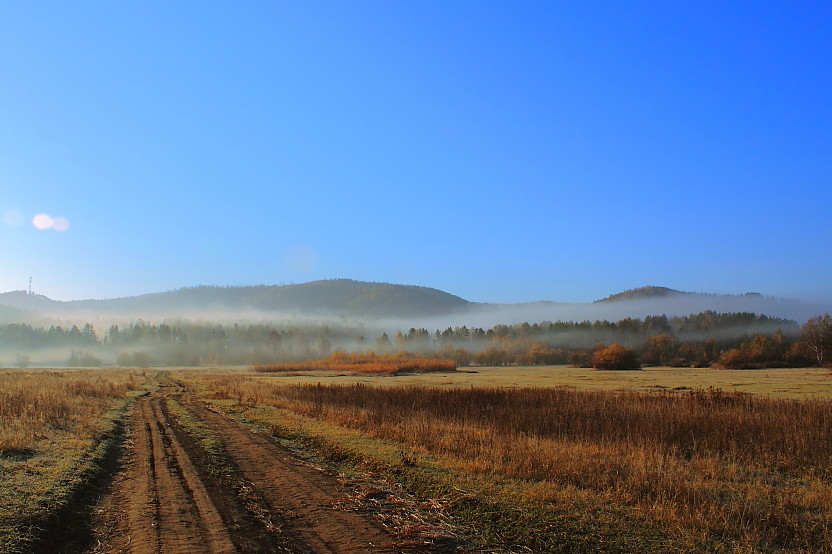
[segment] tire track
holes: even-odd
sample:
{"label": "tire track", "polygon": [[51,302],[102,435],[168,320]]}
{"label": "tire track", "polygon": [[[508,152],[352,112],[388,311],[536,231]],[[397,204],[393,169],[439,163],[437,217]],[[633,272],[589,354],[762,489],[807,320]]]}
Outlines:
{"label": "tire track", "polygon": [[115,519],[110,530],[109,540],[100,544],[99,549],[109,552],[148,552],[170,554],[182,554],[200,552],[223,554],[237,551],[221,518],[195,468],[176,437],[170,430],[170,425],[162,407],[165,398],[160,394],[152,394],[138,400],[131,418],[131,425],[133,449],[107,508]]}
{"label": "tire track", "polygon": [[[296,460],[289,451],[223,415],[214,412],[176,383],[164,378],[158,390],[137,400],[130,415],[126,457],[121,471],[115,476],[110,492],[99,505],[96,527],[97,545],[87,552],[149,553],[170,554],[253,552],[336,553],[397,552],[391,537],[373,516],[348,511],[335,507],[346,498],[336,480]],[[221,438],[231,475],[215,476],[208,455],[167,410],[167,400],[175,398],[208,429]]]}
{"label": "tire track", "polygon": [[299,461],[286,449],[274,443],[266,436],[250,431],[226,416],[209,409],[200,401],[186,393],[180,399],[203,423],[221,437],[232,462],[265,500],[273,511],[282,514],[285,524],[284,532],[294,538],[301,551],[328,553],[353,553],[396,552],[392,538],[374,517],[337,508],[346,495],[335,480]]}

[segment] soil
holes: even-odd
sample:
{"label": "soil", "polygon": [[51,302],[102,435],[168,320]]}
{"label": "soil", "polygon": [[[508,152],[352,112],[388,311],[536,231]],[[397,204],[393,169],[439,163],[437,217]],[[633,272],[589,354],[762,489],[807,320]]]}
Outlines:
{"label": "soil", "polygon": [[[332,553],[351,552],[399,552],[404,551],[375,515],[352,508],[347,500],[349,493],[334,476],[298,458],[267,435],[255,432],[205,404],[176,382],[167,381],[156,391],[137,400],[129,416],[128,433],[121,470],[114,477],[109,491],[99,504],[93,524],[93,547],[87,552],[158,553],[312,552]],[[204,426],[220,437],[223,444],[223,470],[219,471],[208,455],[171,414],[168,403],[174,397]]]}

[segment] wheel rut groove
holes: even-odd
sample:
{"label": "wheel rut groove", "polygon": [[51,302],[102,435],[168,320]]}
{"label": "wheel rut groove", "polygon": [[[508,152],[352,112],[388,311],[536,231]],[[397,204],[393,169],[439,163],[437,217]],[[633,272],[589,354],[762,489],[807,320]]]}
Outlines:
{"label": "wheel rut groove", "polygon": [[[345,492],[334,478],[298,460],[286,449],[262,434],[253,432],[227,416],[212,410],[179,383],[165,379],[158,390],[137,400],[129,417],[125,457],[108,493],[100,503],[94,523],[95,544],[87,552],[154,553],[164,554],[253,552],[336,553],[399,552],[391,536],[373,515],[344,509]],[[169,400],[176,399],[198,422],[221,440],[224,471],[218,472],[211,464],[210,456],[170,412]]]}
{"label": "wheel rut groove", "polygon": [[206,425],[221,437],[231,460],[275,512],[283,514],[286,532],[301,539],[311,552],[396,552],[392,538],[374,517],[338,508],[337,504],[345,498],[345,493],[333,478],[299,460],[286,449],[277,444],[265,435],[251,431],[225,415],[209,409],[200,401],[187,393],[182,395],[182,402]]}

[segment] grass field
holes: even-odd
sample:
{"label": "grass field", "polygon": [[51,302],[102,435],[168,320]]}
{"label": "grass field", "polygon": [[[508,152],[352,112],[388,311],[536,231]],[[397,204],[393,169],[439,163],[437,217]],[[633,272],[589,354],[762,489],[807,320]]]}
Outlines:
{"label": "grass field", "polygon": [[349,471],[370,467],[385,478],[400,482],[425,502],[440,503],[461,527],[469,526],[469,540],[478,548],[521,546],[537,551],[714,551],[737,552],[774,551],[815,552],[832,551],[832,445],[827,438],[832,419],[832,377],[828,370],[806,369],[744,371],[658,368],[616,372],[557,367],[475,368],[452,373],[373,378],[318,372],[312,374],[276,376],[200,372],[187,374],[215,404],[286,439],[314,448]]}
{"label": "grass field", "polygon": [[412,385],[454,387],[488,386],[501,387],[551,387],[562,386],[596,390],[626,390],[647,391],[665,389],[721,388],[727,391],[747,392],[789,398],[832,398],[832,371],[822,368],[785,368],[754,370],[730,370],[703,368],[685,368],[651,367],[636,371],[604,371],[566,366],[465,367],[455,372],[396,375],[387,379],[328,371],[309,371],[253,375],[248,367],[233,368],[195,368],[196,373],[248,374],[255,379],[284,384],[351,384],[360,383],[377,386]]}
{"label": "grass field", "polygon": [[32,542],[38,538],[48,519],[65,507],[94,476],[113,445],[115,426],[130,397],[136,394],[146,379],[134,371],[28,371],[2,370],[0,374],[0,499],[0,552],[28,552]]}
{"label": "grass field", "polygon": [[[0,370],[0,552],[27,551],[51,517],[72,503],[96,473],[117,436],[116,425],[130,398],[170,375],[187,389],[248,426],[267,433],[301,455],[336,469],[344,480],[402,491],[415,513],[413,520],[457,536],[470,550],[572,552],[832,552],[832,373],[823,369],[732,370],[649,368],[635,372],[534,366],[530,367],[468,368],[442,373],[371,376],[332,371],[253,372],[250,368],[185,368],[159,374],[129,370]],[[224,467],[223,448],[215,435],[197,433],[173,397],[168,405],[207,453],[211,472]]]}
{"label": "grass field", "polygon": [[415,373],[446,372],[453,371],[457,368],[453,360],[411,355],[379,354],[371,353],[361,354],[336,352],[324,358],[308,360],[304,362],[295,362],[264,364],[255,364],[252,368],[255,372],[266,373],[292,373],[321,370],[334,372],[338,374],[373,376],[390,376]]}

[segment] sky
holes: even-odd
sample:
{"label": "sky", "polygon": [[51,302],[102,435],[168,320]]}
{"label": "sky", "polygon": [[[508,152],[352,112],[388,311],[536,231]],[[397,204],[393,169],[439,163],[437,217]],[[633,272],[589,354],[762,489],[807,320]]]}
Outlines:
{"label": "sky", "polygon": [[484,302],[588,301],[647,284],[710,293],[759,293],[825,301],[832,299],[832,6],[829,2],[640,2],[387,1],[309,2],[5,2],[0,13],[0,291],[27,289],[60,300],[121,297],[199,285],[281,284],[340,278],[429,286]]}

